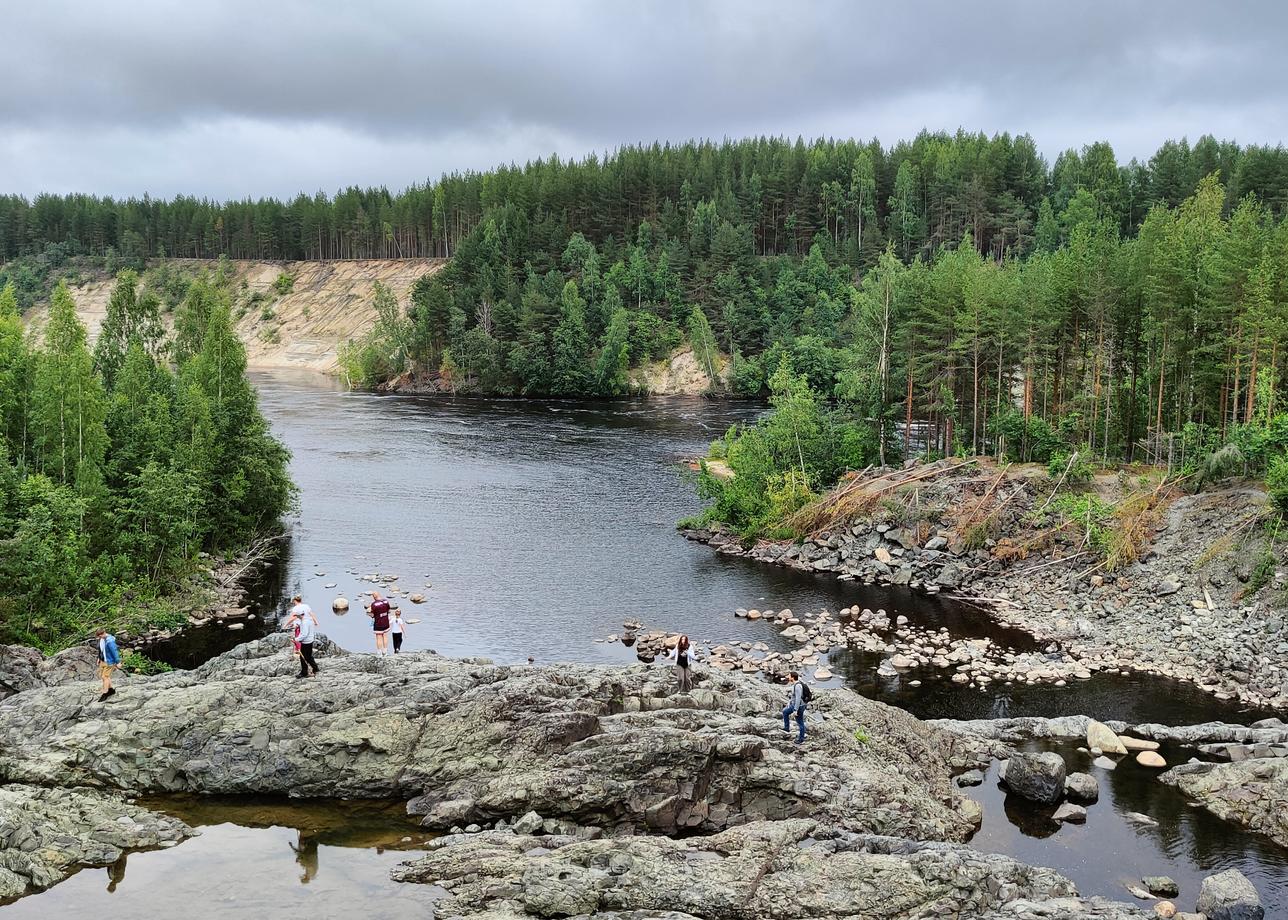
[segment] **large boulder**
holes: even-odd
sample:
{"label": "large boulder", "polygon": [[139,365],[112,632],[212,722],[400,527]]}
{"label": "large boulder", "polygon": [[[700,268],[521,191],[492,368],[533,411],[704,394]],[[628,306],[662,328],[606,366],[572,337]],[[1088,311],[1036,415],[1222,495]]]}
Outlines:
{"label": "large boulder", "polygon": [[1202,883],[1197,905],[1198,911],[1206,916],[1208,920],[1262,920],[1265,914],[1257,893],[1250,881],[1236,869],[1231,869],[1205,878]]}
{"label": "large boulder", "polygon": [[1063,796],[1066,774],[1065,764],[1060,755],[1052,752],[1032,753],[1018,752],[1006,762],[1000,777],[1010,791],[1024,798],[1041,803],[1055,803]]}
{"label": "large boulder", "polygon": [[55,789],[13,784],[0,787],[0,902],[53,885],[85,866],[108,866],[119,859],[124,851],[173,846],[195,832],[177,819],[129,804],[114,795],[82,789]]}
{"label": "large boulder", "polygon": [[[751,823],[713,836],[676,839],[651,836],[589,841],[570,838],[528,837],[505,831],[439,838],[424,856],[394,869],[395,880],[435,885],[449,893],[435,911],[443,916],[500,917],[696,917],[720,920],[753,917],[795,918],[850,917],[871,920],[939,916],[981,917],[1022,898],[1041,903],[1074,896],[1073,885],[1052,870],[1025,866],[1009,858],[950,844],[920,844],[888,837],[850,834],[802,820]],[[1077,917],[1074,911],[1050,916]]]}
{"label": "large boulder", "polygon": [[[286,636],[276,635],[237,648],[196,669],[131,680],[108,703],[98,703],[85,685],[31,689],[0,703],[0,780],[66,785],[85,784],[139,792],[255,793],[318,797],[412,797],[410,809],[432,828],[510,820],[529,812],[608,830],[711,833],[748,821],[808,816],[852,830],[924,839],[963,840],[973,829],[945,758],[952,741],[905,712],[844,691],[818,692],[810,712],[821,717],[803,751],[781,729],[782,690],[748,675],[712,673],[701,690],[676,695],[670,674],[652,667],[511,667],[420,652],[386,658],[343,654],[320,639],[320,676],[300,682]],[[861,725],[868,741],[854,737]]]}
{"label": "large boulder", "polygon": [[1282,846],[1288,847],[1288,758],[1272,758],[1217,764],[1205,762],[1178,765],[1159,776],[1162,781],[1179,789],[1185,796],[1223,819],[1267,836]]}
{"label": "large boulder", "polygon": [[83,680],[91,680],[96,677],[97,661],[97,652],[88,645],[75,646],[48,657],[36,649],[15,645],[0,645],[0,699],[4,699],[16,693],[46,686],[56,686]]}
{"label": "large boulder", "polygon": [[1126,754],[1127,750],[1117,734],[1107,726],[1093,719],[1088,721],[1086,732],[1086,739],[1089,748],[1096,749],[1105,754]]}

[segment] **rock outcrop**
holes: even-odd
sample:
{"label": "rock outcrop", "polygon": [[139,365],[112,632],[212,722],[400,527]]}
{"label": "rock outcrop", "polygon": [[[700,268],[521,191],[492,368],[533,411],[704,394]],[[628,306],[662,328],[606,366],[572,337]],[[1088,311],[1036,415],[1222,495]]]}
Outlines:
{"label": "rock outcrop", "polygon": [[570,838],[530,837],[506,831],[446,837],[434,842],[428,855],[394,869],[394,879],[435,885],[447,893],[437,907],[439,915],[513,920],[519,917],[650,918],[724,920],[766,916],[782,920],[828,917],[873,920],[937,916],[998,917],[1124,918],[1141,916],[1122,905],[1093,906],[1076,900],[1073,884],[1050,869],[1028,867],[1005,857],[944,843],[917,843],[886,837],[843,832],[805,820],[752,823],[711,836],[678,840],[656,837],[585,841]]}
{"label": "rock outcrop", "polygon": [[809,817],[851,830],[920,839],[961,840],[972,830],[944,754],[952,739],[899,710],[842,691],[817,694],[809,744],[797,750],[780,726],[781,690],[741,674],[712,674],[709,687],[675,696],[670,676],[653,668],[552,668],[503,666],[418,652],[390,658],[347,654],[319,641],[321,675],[297,681],[284,635],[245,644],[197,669],[134,679],[107,703],[98,703],[86,684],[32,689],[0,703],[0,780],[105,787],[140,792],[250,793],[353,797],[415,797],[409,807],[432,828],[513,818],[530,811],[608,830],[712,833],[747,822]]}
{"label": "rock outcrop", "polygon": [[1262,920],[1265,914],[1256,890],[1245,876],[1236,869],[1230,869],[1203,880],[1197,906],[1199,911],[1210,920]]}
{"label": "rock outcrop", "polygon": [[45,686],[56,686],[76,681],[92,679],[96,675],[97,657],[93,649],[86,646],[72,647],[52,656],[46,657],[38,650],[22,646],[10,645],[0,645],[0,700],[19,692]]}
{"label": "rock outcrop", "polygon": [[1162,781],[1176,787],[1185,795],[1221,818],[1267,836],[1282,846],[1288,847],[1288,758],[1264,758],[1223,764],[1197,762],[1180,765],[1160,775]]}
{"label": "rock outcrop", "polygon": [[55,789],[16,784],[0,787],[0,902],[51,886],[84,867],[109,865],[121,857],[124,851],[172,846],[196,833],[180,820],[127,803],[117,796],[84,789]]}

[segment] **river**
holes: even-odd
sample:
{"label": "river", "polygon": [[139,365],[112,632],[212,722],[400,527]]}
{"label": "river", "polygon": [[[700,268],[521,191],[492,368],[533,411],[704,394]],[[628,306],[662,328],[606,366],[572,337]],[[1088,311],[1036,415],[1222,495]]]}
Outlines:
{"label": "river", "polygon": [[[901,589],[877,589],[721,555],[677,536],[673,525],[700,505],[678,462],[701,452],[731,424],[755,419],[761,406],[696,400],[629,400],[613,403],[388,397],[347,393],[321,377],[280,373],[255,375],[262,408],[293,454],[292,473],[302,493],[289,551],[263,592],[269,628],[297,589],[318,614],[324,632],[351,650],[375,648],[360,597],[376,586],[362,576],[395,574],[401,587],[426,594],[424,604],[404,603],[408,649],[563,665],[635,662],[634,651],[609,640],[628,618],[705,641],[758,641],[785,648],[772,625],[734,618],[736,607],[791,608],[799,614],[860,604],[968,636],[986,636],[1018,648],[1032,647],[1023,633],[998,628],[978,609]],[[318,908],[388,917],[425,916],[432,894],[387,882],[387,870],[420,842],[414,824],[378,809],[356,815],[346,807],[183,802],[162,803],[177,814],[205,825],[203,836],[171,850],[129,856],[129,869],[87,871],[51,891],[0,909],[5,916],[138,917],[200,901],[205,916],[281,915]],[[995,765],[985,785],[968,791],[986,810],[975,846],[1058,868],[1076,880],[1082,893],[1131,900],[1123,886],[1149,874],[1170,874],[1183,884],[1178,906],[1192,908],[1201,876],[1235,865],[1256,883],[1271,917],[1288,917],[1288,853],[1196,809],[1131,761],[1101,775],[1102,793],[1085,826],[1056,826],[997,788]],[[933,673],[878,677],[879,655],[833,653],[834,681],[927,718],[1084,714],[1106,719],[1187,724],[1208,720],[1245,721],[1260,715],[1173,681],[1141,675],[1103,675],[1065,687],[962,688]],[[188,664],[248,637],[220,627],[194,633],[169,647],[170,658]],[[1140,828],[1123,820],[1128,811],[1146,812],[1161,820],[1159,828]],[[338,594],[352,603],[344,616],[329,609]],[[1170,762],[1191,752],[1171,748]],[[1081,755],[1062,749],[1072,765]]]}

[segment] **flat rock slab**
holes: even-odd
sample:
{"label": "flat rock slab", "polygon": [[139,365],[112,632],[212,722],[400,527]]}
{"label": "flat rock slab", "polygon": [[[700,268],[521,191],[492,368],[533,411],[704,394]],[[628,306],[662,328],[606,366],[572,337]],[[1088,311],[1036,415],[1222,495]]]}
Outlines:
{"label": "flat rock slab", "polygon": [[119,859],[124,851],[172,846],[196,833],[180,820],[132,805],[115,795],[83,789],[52,789],[19,784],[0,787],[0,901],[47,888],[86,866],[107,866]]}
{"label": "flat rock slab", "polygon": [[[707,673],[700,689],[676,695],[671,673],[651,667],[511,667],[420,652],[385,658],[345,653],[319,638],[320,676],[298,681],[287,637],[276,635],[243,645],[195,669],[130,680],[109,703],[97,703],[89,685],[35,688],[0,703],[0,780],[63,785],[92,785],[136,792],[257,793],[317,797],[413,798],[410,809],[435,829],[513,819],[529,811],[587,826],[661,833],[712,833],[743,822],[808,816],[854,830],[925,839],[962,840],[973,830],[948,766],[954,739],[899,710],[842,690],[815,693],[809,742],[802,751],[781,728],[785,691],[748,675]],[[869,739],[865,744],[853,736],[860,725]]]}
{"label": "flat rock slab", "polygon": [[781,920],[827,917],[885,920],[931,916],[1026,917],[1031,904],[1051,912],[1040,916],[1122,918],[1133,916],[1124,905],[1104,905],[1104,914],[1075,899],[1072,884],[1052,870],[1025,866],[1009,858],[950,844],[920,844],[894,838],[840,832],[806,820],[750,824],[709,837],[675,839],[646,837],[590,841],[526,837],[505,831],[444,838],[432,843],[428,854],[393,870],[395,880],[434,885],[450,893],[437,907],[442,916],[470,916],[496,920],[523,916],[622,917],[777,918]]}
{"label": "flat rock slab", "polygon": [[1288,759],[1272,758],[1219,764],[1203,763],[1180,765],[1160,775],[1161,781],[1176,787],[1186,796],[1219,817],[1245,828],[1268,836],[1281,846],[1288,847]]}

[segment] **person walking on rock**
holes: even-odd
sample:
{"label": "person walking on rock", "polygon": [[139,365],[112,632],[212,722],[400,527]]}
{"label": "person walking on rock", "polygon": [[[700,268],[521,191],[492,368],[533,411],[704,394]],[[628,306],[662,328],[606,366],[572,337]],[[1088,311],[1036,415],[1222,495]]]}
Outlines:
{"label": "person walking on rock", "polygon": [[384,656],[388,654],[388,633],[391,625],[390,618],[390,603],[377,591],[372,591],[372,601],[368,609],[368,614],[372,619],[378,655]]}
{"label": "person walking on rock", "polygon": [[310,607],[303,603],[301,595],[297,594],[293,598],[294,605],[291,610],[286,623],[287,628],[294,631],[295,642],[299,649],[300,661],[300,671],[297,675],[297,679],[317,674],[319,669],[315,661],[313,648],[318,622]]}
{"label": "person walking on rock", "polygon": [[394,607],[392,614],[392,619],[390,627],[390,634],[392,638],[393,648],[393,654],[399,654],[402,645],[404,636],[404,627],[405,625],[400,608]]}
{"label": "person walking on rock", "polygon": [[693,685],[692,680],[692,665],[694,658],[689,639],[686,635],[681,635],[676,644],[668,653],[668,659],[674,664],[677,681],[677,692],[682,693],[690,691]]}
{"label": "person walking on rock", "polygon": [[115,637],[103,628],[98,628],[96,632],[98,657],[98,671],[102,687],[102,693],[99,698],[100,703],[111,697],[117,692],[112,686],[112,678],[114,673],[119,667],[121,658]]}
{"label": "person walking on rock", "polygon": [[793,671],[789,673],[789,684],[791,695],[787,706],[782,713],[784,731],[790,734],[790,717],[795,714],[799,731],[795,744],[801,744],[805,741],[806,731],[805,715],[807,705],[813,697],[809,687],[800,680],[797,672]]}

